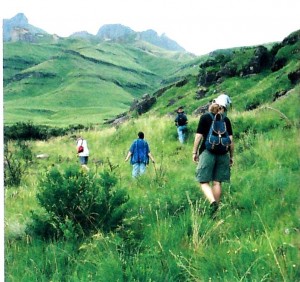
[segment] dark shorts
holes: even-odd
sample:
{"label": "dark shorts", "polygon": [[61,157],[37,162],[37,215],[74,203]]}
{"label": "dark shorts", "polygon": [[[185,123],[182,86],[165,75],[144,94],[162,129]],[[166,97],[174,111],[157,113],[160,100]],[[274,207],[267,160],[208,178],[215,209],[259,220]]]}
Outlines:
{"label": "dark shorts", "polygon": [[88,162],[88,156],[80,156],[79,158],[81,166],[82,165],[86,165]]}
{"label": "dark shorts", "polygon": [[206,183],[212,181],[225,182],[229,182],[230,180],[230,158],[228,153],[224,155],[219,155],[213,154],[207,150],[206,150],[201,153],[199,160],[196,170],[196,178],[198,182],[202,183]]}

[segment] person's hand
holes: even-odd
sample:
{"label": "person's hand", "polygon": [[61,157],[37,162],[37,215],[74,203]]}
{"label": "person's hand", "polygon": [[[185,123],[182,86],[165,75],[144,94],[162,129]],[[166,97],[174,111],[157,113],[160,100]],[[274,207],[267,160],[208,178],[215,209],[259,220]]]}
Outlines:
{"label": "person's hand", "polygon": [[197,163],[199,159],[199,157],[197,153],[193,153],[193,162],[196,162]]}
{"label": "person's hand", "polygon": [[230,157],[230,167],[233,166],[234,162],[233,156],[231,159]]}

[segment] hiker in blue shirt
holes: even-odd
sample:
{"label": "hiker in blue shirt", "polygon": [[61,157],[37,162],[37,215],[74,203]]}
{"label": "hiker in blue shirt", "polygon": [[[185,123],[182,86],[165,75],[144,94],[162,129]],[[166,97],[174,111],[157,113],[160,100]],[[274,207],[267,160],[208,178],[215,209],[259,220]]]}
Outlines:
{"label": "hiker in blue shirt", "polygon": [[149,164],[149,158],[151,159],[154,164],[154,159],[150,152],[150,149],[148,144],[146,140],[144,140],[144,133],[139,131],[138,135],[138,139],[134,140],[125,159],[126,162],[131,157],[130,163],[133,165],[132,176],[132,177],[136,178],[138,176],[142,175],[146,170],[146,165]]}

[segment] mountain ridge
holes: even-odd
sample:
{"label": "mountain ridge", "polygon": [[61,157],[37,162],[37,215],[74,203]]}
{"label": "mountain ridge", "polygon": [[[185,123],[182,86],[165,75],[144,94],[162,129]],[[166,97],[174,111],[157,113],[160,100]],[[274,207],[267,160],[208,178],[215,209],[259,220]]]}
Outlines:
{"label": "mountain ridge", "polygon": [[[118,25],[119,31],[114,34],[107,25],[109,31],[101,33],[104,38],[114,38],[99,42],[93,39],[87,40],[81,37],[90,35],[85,32],[80,32],[77,37],[60,38],[42,41],[18,40],[14,42],[3,42],[3,71],[5,124],[12,124],[25,118],[37,123],[57,125],[77,123],[86,124],[97,124],[128,112],[136,112],[140,115],[151,109],[160,114],[170,114],[173,108],[186,103],[188,112],[194,112],[208,103],[211,96],[220,91],[225,91],[239,101],[239,110],[251,110],[259,107],[258,97],[265,102],[271,101],[277,97],[284,95],[299,82],[299,57],[300,31],[292,33],[281,42],[264,45],[217,50],[206,55],[197,57],[190,53],[169,51],[142,40],[125,42],[120,39],[125,35],[137,36],[130,28]],[[243,92],[252,92],[245,101],[241,99]],[[26,16],[18,19],[24,23],[28,23]],[[149,30],[146,35],[156,35],[155,31]],[[266,81],[265,85],[262,83],[257,81]]]}
{"label": "mountain ridge", "polygon": [[[178,51],[185,52],[187,51],[175,41],[169,38],[163,33],[160,37],[155,30],[150,29],[142,32],[137,32],[130,28],[121,24],[106,24],[100,27],[96,35],[91,34],[86,31],[73,32],[72,34],[66,38],[79,38],[96,41],[106,41],[132,43],[139,40],[142,40],[161,48],[172,51]],[[20,41],[35,42],[40,40],[40,37],[50,36],[50,34],[43,30],[30,24],[24,13],[18,13],[17,15],[9,19],[3,19],[3,42]],[[55,34],[55,36],[59,36]]]}
{"label": "mountain ridge", "polygon": [[32,42],[34,37],[43,34],[47,34],[47,32],[41,29],[30,24],[26,16],[22,13],[18,13],[17,15],[9,19],[3,19],[3,40],[4,42],[11,41],[28,41]]}
{"label": "mountain ridge", "polygon": [[[176,78],[185,73],[175,74],[179,68],[196,59],[188,53],[180,53],[159,48],[141,41],[137,44],[123,44],[106,41],[99,43],[76,38],[59,38],[56,43],[51,42],[33,43],[29,41],[3,42],[3,73],[5,116],[5,123],[13,123],[25,119],[29,119],[36,123],[56,124],[61,123],[99,123],[105,118],[110,118],[128,109],[133,100],[147,93],[151,93],[166,84],[165,78],[176,74]],[[79,108],[82,114],[78,115]]]}

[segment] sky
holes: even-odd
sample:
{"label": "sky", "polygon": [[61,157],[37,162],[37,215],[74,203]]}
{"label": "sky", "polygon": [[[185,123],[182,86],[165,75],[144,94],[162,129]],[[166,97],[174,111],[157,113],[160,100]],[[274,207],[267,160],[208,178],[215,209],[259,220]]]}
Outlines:
{"label": "sky", "polygon": [[49,33],[65,37],[79,31],[86,31],[95,35],[101,26],[108,24],[122,24],[136,31],[155,30],[159,35],[164,34],[176,42],[186,50],[197,55],[203,55],[218,49],[256,45],[277,41],[281,41],[292,32],[300,29],[300,0],[294,0],[159,0],[24,0],[3,0],[1,4],[1,19],[10,19],[18,13],[24,13],[30,24],[40,28]]}

